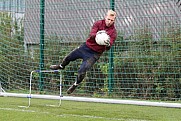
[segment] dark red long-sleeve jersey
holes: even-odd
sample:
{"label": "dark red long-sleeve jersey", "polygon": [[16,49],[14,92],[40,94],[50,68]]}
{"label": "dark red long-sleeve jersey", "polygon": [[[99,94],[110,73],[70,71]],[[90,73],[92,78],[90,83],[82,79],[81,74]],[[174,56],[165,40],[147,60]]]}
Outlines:
{"label": "dark red long-sleeve jersey", "polygon": [[[98,20],[100,21],[96,21],[93,26],[91,30],[89,38],[86,40],[86,45],[93,50],[99,53],[103,53],[105,50],[109,50],[110,48],[113,44],[116,39],[117,35],[117,34],[114,24],[109,27],[106,26],[105,21],[106,20]],[[110,37],[110,45],[111,46],[107,47],[104,45],[98,45],[95,40],[96,34],[99,30],[100,31],[101,30],[105,30]]]}

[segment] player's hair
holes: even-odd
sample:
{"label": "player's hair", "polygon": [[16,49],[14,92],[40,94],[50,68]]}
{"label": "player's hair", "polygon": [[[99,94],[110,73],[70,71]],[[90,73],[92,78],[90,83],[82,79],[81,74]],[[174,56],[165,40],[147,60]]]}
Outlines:
{"label": "player's hair", "polygon": [[112,10],[108,10],[107,15],[114,16],[116,17],[116,12]]}

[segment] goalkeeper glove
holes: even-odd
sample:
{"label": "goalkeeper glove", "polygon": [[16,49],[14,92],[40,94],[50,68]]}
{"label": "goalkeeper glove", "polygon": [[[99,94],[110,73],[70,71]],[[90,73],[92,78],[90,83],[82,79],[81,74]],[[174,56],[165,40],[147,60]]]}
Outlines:
{"label": "goalkeeper glove", "polygon": [[104,41],[105,44],[108,48],[110,45],[110,36],[108,34],[108,39]]}

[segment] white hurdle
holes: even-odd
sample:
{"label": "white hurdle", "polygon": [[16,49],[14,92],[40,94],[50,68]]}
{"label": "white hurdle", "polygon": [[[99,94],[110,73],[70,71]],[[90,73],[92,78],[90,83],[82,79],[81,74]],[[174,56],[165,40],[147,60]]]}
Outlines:
{"label": "white hurdle", "polygon": [[[31,104],[31,98],[34,98],[34,95],[32,93],[32,83],[33,73],[60,73],[60,77],[59,90],[59,102],[58,106],[54,105],[48,105],[46,106],[59,107],[61,106],[61,98],[63,97],[62,94],[62,90],[61,92],[62,88],[62,76],[61,71],[57,70],[34,70],[36,71],[31,71],[30,75],[29,88],[29,94],[27,95],[28,101],[28,106],[18,106],[21,107],[29,108]],[[51,98],[51,95],[50,96]]]}

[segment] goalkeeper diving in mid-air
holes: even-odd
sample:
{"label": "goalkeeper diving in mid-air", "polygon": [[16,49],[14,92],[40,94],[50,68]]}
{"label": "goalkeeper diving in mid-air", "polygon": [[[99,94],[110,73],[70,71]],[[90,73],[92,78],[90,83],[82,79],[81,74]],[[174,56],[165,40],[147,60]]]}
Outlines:
{"label": "goalkeeper diving in mid-air", "polygon": [[[67,91],[68,94],[71,94],[76,88],[83,80],[85,76],[87,71],[91,68],[100,57],[104,51],[109,50],[113,44],[116,39],[117,35],[116,29],[114,25],[116,17],[116,12],[112,10],[108,10],[108,11],[104,19],[96,21],[93,25],[88,38],[87,38],[86,42],[81,45],[77,48],[70,52],[63,60],[61,64],[57,65],[52,65],[51,64],[50,69],[54,70],[63,69],[72,61],[74,61],[77,59],[82,59],[82,63],[79,68],[77,77],[76,78],[74,83]],[[105,33],[109,36],[107,37],[103,37],[101,38],[101,35],[99,35],[103,33],[104,33],[103,36],[105,35]],[[104,41],[102,38],[106,38]]]}

